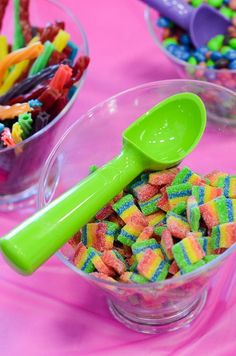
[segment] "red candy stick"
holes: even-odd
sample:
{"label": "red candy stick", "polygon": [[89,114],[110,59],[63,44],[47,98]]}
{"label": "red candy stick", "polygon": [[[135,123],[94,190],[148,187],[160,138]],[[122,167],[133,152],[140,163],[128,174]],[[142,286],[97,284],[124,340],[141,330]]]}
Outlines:
{"label": "red candy stick", "polygon": [[9,1],[10,0],[1,0],[0,3],[0,31],[2,27],[2,24],[5,13],[6,8]]}
{"label": "red candy stick", "polygon": [[29,0],[20,0],[19,13],[19,18],[21,26],[24,39],[26,44],[29,43],[32,38],[32,30],[29,19]]}
{"label": "red candy stick", "polygon": [[62,90],[67,82],[69,81],[72,75],[72,69],[67,65],[63,65],[63,64],[59,66],[59,67],[55,74],[55,75],[52,79],[49,84],[49,87],[59,91],[63,91]]}

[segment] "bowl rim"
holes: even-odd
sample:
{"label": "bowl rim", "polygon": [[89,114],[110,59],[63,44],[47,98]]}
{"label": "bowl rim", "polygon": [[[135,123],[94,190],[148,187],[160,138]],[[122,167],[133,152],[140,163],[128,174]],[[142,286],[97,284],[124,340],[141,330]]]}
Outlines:
{"label": "bowl rim", "polygon": [[[85,80],[87,73],[87,68],[83,73],[82,77],[80,78],[77,87],[76,85],[76,90],[71,98],[60,113],[47,125],[43,128],[26,139],[12,147],[7,147],[0,150],[0,156],[7,152],[14,150],[27,144],[45,133],[49,129],[57,123],[66,113],[70,108],[74,102]],[[51,3],[59,8],[65,12],[73,21],[76,25],[78,29],[81,34],[83,41],[83,45],[85,53],[84,54],[85,56],[89,56],[89,47],[87,37],[82,25],[77,16],[73,13],[71,9],[66,7],[60,2],[56,0],[43,0],[50,3]]]}
{"label": "bowl rim", "polygon": [[218,69],[200,66],[201,65],[194,65],[187,62],[183,60],[178,58],[170,53],[162,44],[162,43],[157,37],[155,33],[153,25],[151,20],[151,16],[150,16],[152,11],[155,12],[155,10],[151,9],[151,8],[147,6],[144,10],[144,17],[150,34],[156,44],[159,48],[166,56],[177,64],[186,67],[191,68],[195,70],[205,70],[216,74],[221,73],[230,73],[235,74],[236,70],[226,69]]}
{"label": "bowl rim", "polygon": [[[201,86],[211,87],[226,91],[236,97],[236,93],[233,91],[224,87],[208,82],[186,79],[173,79],[169,80],[166,80],[150,82],[130,88],[120,92],[97,104],[90,109],[84,114],[79,117],[64,133],[51,152],[42,170],[39,181],[36,205],[37,203],[37,209],[41,209],[45,206],[43,196],[45,178],[53,163],[54,163],[54,159],[60,151],[61,146],[65,139],[75,128],[75,126],[82,124],[86,118],[88,118],[93,121],[92,114],[112,100],[116,99],[129,93],[135,91],[164,85],[179,84],[185,83],[188,84],[197,84]],[[88,280],[102,285],[128,289],[135,289],[144,290],[152,288],[160,289],[170,285],[186,283],[208,271],[220,265],[223,260],[224,260],[236,250],[236,243],[219,255],[213,260],[191,272],[179,276],[164,280],[155,282],[148,282],[143,284],[107,281],[80,270],[59,251],[58,250],[55,254],[64,264],[82,277]],[[57,186],[56,186],[52,194],[53,194]]]}

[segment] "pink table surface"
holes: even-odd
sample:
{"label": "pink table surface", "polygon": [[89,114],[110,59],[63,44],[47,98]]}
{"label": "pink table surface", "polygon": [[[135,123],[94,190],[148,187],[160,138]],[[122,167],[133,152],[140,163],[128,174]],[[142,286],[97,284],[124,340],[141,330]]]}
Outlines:
{"label": "pink table surface", "polygon": [[[236,292],[235,281],[232,277],[232,268],[235,264],[233,255],[220,274],[216,284],[210,292],[205,310],[189,328],[165,335],[142,335],[127,329],[114,320],[107,309],[106,301],[101,292],[87,283],[60,263],[57,259],[53,258],[33,276],[25,278],[15,274],[0,258],[0,355],[6,356],[63,355],[128,355],[132,353],[139,355],[235,355],[236,351]],[[97,103],[120,91],[146,82],[173,78],[177,76],[175,70],[161,52],[157,49],[148,32],[143,17],[144,5],[135,0],[62,0],[63,3],[70,7],[82,22],[88,37],[92,61],[88,73],[87,79],[79,98],[69,114],[71,122]],[[15,213],[0,215],[1,234],[8,231],[32,211],[26,210]]]}

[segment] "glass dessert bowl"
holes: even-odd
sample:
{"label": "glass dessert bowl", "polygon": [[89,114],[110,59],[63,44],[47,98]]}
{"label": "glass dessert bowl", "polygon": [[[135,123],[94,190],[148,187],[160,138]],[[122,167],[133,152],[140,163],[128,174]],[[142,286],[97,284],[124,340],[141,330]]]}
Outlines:
{"label": "glass dessert bowl", "polygon": [[[60,136],[60,129],[63,119],[65,120],[68,112],[78,95],[86,76],[86,69],[80,79],[75,85],[73,94],[62,110],[43,128],[21,142],[14,147],[4,148],[0,149],[0,211],[6,211],[11,210],[35,203],[35,197],[40,173],[45,162],[50,152]],[[40,27],[45,26],[49,23],[54,23],[56,20],[65,21],[65,28],[71,35],[71,40],[79,49],[77,57],[82,56],[88,56],[88,45],[85,33],[80,23],[76,17],[70,10],[54,0],[31,0],[29,11],[31,24]],[[2,34],[7,36],[9,42],[12,43],[13,22],[12,17],[12,4],[8,5],[3,22]]]}
{"label": "glass dessert bowl", "polygon": [[[88,175],[89,167],[93,165],[102,166],[120,152],[122,144],[121,137],[123,130],[144,113],[161,101],[170,96],[182,92],[192,92],[200,96],[204,102],[208,113],[207,127],[203,136],[196,149],[185,159],[181,165],[189,166],[194,171],[200,174],[205,174],[217,168],[230,174],[234,173],[233,153],[236,147],[235,130],[231,124],[232,120],[231,115],[235,109],[236,97],[234,93],[221,87],[208,83],[186,80],[173,80],[171,81],[155,82],[131,89],[114,96],[90,110],[69,128],[51,153],[42,172],[39,184],[38,207],[41,208],[73,186]],[[218,274],[228,260],[228,256],[234,252],[236,245],[234,245],[225,252],[209,263],[190,273],[155,283],[137,284],[105,281],[83,272],[72,263],[70,246],[66,245],[57,254],[61,261],[80,276],[103,290],[108,297],[109,307],[114,317],[127,326],[137,331],[147,333],[158,333],[175,330],[191,323],[199,314],[204,307],[209,289],[215,281]],[[51,179],[55,171],[60,171],[58,180]],[[213,101],[218,97],[218,105],[213,105]],[[218,110],[222,106],[225,110]]]}

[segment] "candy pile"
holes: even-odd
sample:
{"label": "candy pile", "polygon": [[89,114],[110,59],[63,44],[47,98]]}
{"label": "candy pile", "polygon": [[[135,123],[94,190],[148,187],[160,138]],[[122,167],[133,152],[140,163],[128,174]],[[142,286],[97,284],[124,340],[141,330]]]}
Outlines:
{"label": "candy pile", "polygon": [[204,265],[215,258],[236,242],[236,177],[219,171],[215,171],[205,176],[199,175],[191,171],[187,166],[181,169],[177,168],[157,172],[143,173],[126,187],[124,191],[117,196],[101,210],[97,213],[95,218],[85,226],[62,248],[62,253],[70,259],[76,267],[99,278],[109,281],[115,281],[140,283],[155,282],[190,272]]}
{"label": "candy pile", "polygon": [[[77,45],[70,40],[70,34],[65,31],[65,23],[60,21],[47,24],[45,28],[34,27],[30,24],[29,17],[29,0],[14,0],[14,37],[12,47],[8,42],[6,36],[0,34],[0,149],[14,146],[43,128],[59,114],[74,94],[76,90],[76,86],[83,74],[89,63],[89,58],[86,56],[77,57],[78,49]],[[8,1],[0,1],[0,29]]]}
{"label": "candy pile", "polygon": [[[228,27],[228,35],[218,35],[210,40],[204,47],[196,48],[194,47],[188,34],[167,18],[161,17],[157,20],[157,25],[163,29],[162,34],[163,46],[173,55],[179,59],[187,62],[193,65],[199,65],[203,68],[227,69],[236,70],[236,0],[192,0],[187,2],[194,7],[200,6],[203,2],[217,9],[225,16],[232,20],[232,26]],[[211,79],[210,77],[205,79]]]}

